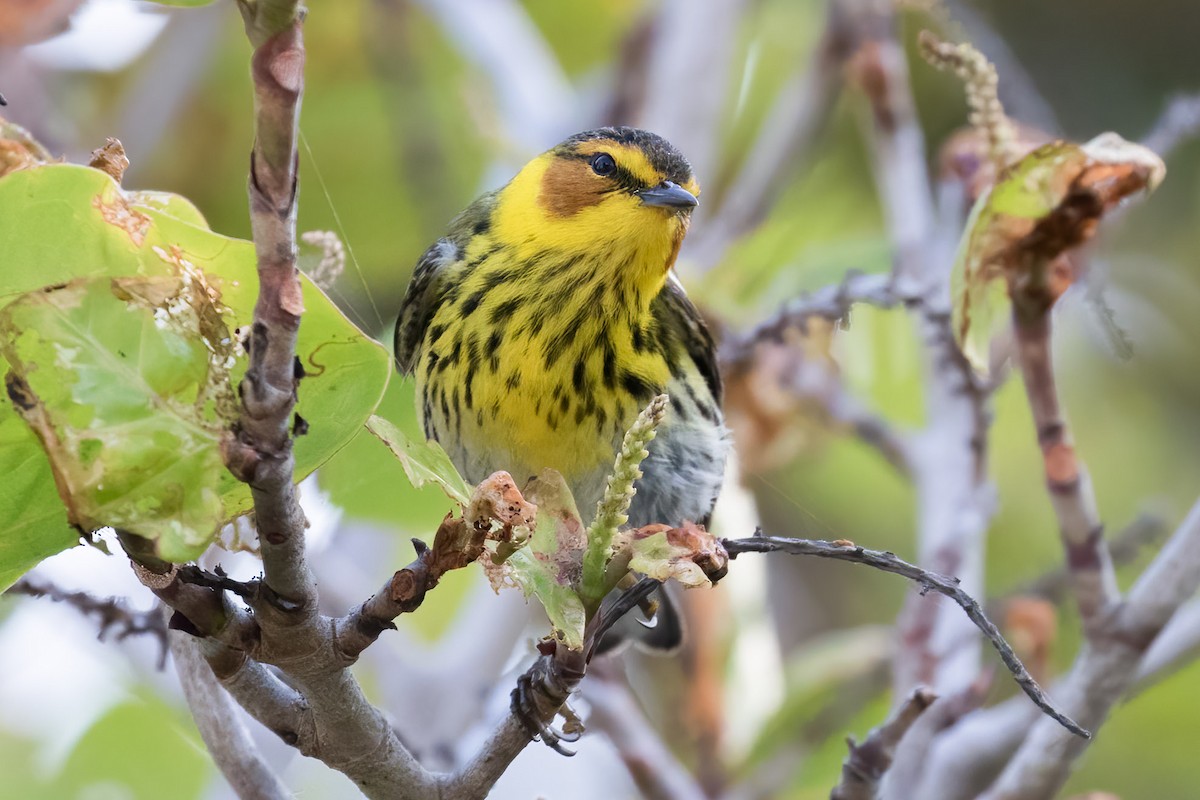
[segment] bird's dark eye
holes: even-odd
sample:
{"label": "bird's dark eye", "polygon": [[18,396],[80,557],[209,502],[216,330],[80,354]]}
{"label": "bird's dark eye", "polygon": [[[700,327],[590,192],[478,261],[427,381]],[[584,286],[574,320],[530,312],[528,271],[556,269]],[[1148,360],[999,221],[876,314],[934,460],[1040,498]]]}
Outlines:
{"label": "bird's dark eye", "polygon": [[612,174],[616,168],[615,162],[611,155],[604,153],[598,153],[591,158],[590,163],[591,167],[596,174],[602,176],[607,176]]}

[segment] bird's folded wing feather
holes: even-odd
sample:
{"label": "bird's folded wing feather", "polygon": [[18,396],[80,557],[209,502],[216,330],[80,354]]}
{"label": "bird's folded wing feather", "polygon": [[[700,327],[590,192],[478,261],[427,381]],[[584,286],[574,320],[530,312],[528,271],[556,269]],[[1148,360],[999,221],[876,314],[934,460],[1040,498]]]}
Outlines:
{"label": "bird's folded wing feather", "polygon": [[394,351],[397,366],[401,374],[409,374],[415,369],[425,334],[444,294],[447,276],[453,266],[460,263],[471,237],[486,229],[489,224],[496,197],[494,192],[480,197],[451,222],[446,236],[438,240],[425,251],[415,267],[394,330]]}
{"label": "bird's folded wing feather", "polygon": [[722,399],[722,382],[718,367],[713,339],[699,312],[687,296],[673,273],[664,288],[655,299],[654,313],[669,330],[677,331],[685,350],[703,377],[715,401],[719,405]]}

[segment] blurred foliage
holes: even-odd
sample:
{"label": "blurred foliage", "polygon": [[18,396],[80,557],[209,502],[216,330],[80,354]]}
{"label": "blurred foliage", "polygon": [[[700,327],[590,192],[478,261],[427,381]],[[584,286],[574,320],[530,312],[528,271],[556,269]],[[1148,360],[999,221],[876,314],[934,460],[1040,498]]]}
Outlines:
{"label": "blurred foliage", "polygon": [[[385,341],[413,263],[450,217],[481,191],[504,179],[488,167],[512,147],[497,135],[488,77],[469,64],[419,5],[395,0],[345,0],[334,13],[315,3],[308,27],[308,85],[302,118],[300,230],[334,230],[343,236],[353,257],[331,295],[364,330]],[[1200,371],[1195,369],[1200,297],[1194,254],[1200,249],[1200,146],[1191,141],[1168,158],[1168,178],[1153,198],[1102,229],[1086,281],[1105,286],[1119,322],[1133,337],[1134,357],[1120,362],[1091,322],[1080,292],[1068,293],[1057,310],[1055,347],[1061,388],[1081,455],[1092,473],[1102,516],[1115,530],[1152,503],[1176,523],[1200,487]],[[1190,0],[1137,4],[1116,0],[986,0],[961,9],[986,23],[1028,70],[1026,78],[984,38],[976,41],[997,63],[1004,104],[1017,119],[1080,141],[1112,129],[1134,141],[1145,133],[1173,93],[1195,88],[1200,52],[1193,43],[1200,7]],[[732,326],[759,319],[785,297],[838,280],[848,267],[876,273],[891,265],[863,135],[870,111],[862,97],[845,96],[809,162],[799,166],[762,226],[689,291]],[[251,128],[247,46],[237,15],[227,8],[211,63],[153,152],[132,152],[128,184],[178,192],[196,203],[216,232],[248,237],[245,183]],[[912,557],[914,504],[909,486],[858,441],[817,435],[793,465],[748,478],[770,533],[850,539]],[[1179,712],[1200,690],[1200,665],[1195,665],[1115,712],[1063,795],[1100,787],[1126,798],[1175,797],[1200,779],[1194,756],[1195,720]],[[1010,379],[994,397],[989,459],[1000,502],[988,541],[987,583],[997,594],[1060,563],[1062,557],[1022,387]],[[823,3],[767,0],[751,4],[739,39],[719,174],[699,177],[708,190],[727,182],[789,76],[805,65],[820,29]],[[396,459],[364,429],[320,471],[320,482],[349,516],[400,528],[394,555],[370,566],[378,582],[413,555],[406,536],[430,536],[447,507],[439,489],[411,490]],[[923,413],[919,354],[910,322],[902,311],[861,310],[834,340],[833,352],[852,391],[901,425],[920,425]],[[627,32],[649,12],[639,0],[526,0],[525,6],[577,87],[603,86]],[[770,568],[797,574],[822,606],[803,636],[845,626],[891,623],[908,587],[893,578],[842,567],[791,563]],[[58,110],[57,141],[78,154],[140,125],[117,114],[123,93],[139,88],[144,59],[120,75],[60,75],[49,102]],[[909,58],[930,159],[965,115],[959,82]],[[840,736],[830,736],[802,761],[789,799],[826,797],[846,750]],[[448,623],[472,579],[453,574],[404,625],[432,637]],[[28,745],[5,738],[0,749],[0,770],[31,798],[74,795],[43,790],[31,773]],[[416,437],[411,383],[393,379],[378,412]],[[1050,658],[1059,669],[1069,664],[1079,642],[1078,622],[1065,610]],[[861,736],[884,716],[887,698],[877,696],[844,725]],[[145,746],[168,746],[168,714],[157,709],[134,730],[160,734]],[[71,761],[79,775],[113,775],[82,761]],[[930,19],[912,12],[904,26],[911,35]],[[813,684],[797,681],[793,701],[814,695]],[[1145,560],[1120,571],[1126,584]],[[104,758],[120,760],[114,735]],[[1024,88],[1031,79],[1044,101]],[[99,753],[105,741],[88,736]]]}
{"label": "blurred foliage", "polygon": [[105,712],[68,750],[62,764],[52,769],[37,769],[38,761],[30,744],[0,731],[0,774],[4,774],[4,796],[26,800],[161,800],[164,786],[170,786],[172,800],[199,800],[211,778],[212,765],[188,712],[147,693],[131,697]]}

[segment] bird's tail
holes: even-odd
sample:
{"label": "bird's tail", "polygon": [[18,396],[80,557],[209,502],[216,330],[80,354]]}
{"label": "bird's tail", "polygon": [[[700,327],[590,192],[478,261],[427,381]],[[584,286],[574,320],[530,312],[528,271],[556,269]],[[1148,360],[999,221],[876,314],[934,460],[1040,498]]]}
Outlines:
{"label": "bird's tail", "polygon": [[[631,644],[646,652],[658,655],[672,654],[678,651],[684,641],[685,625],[677,595],[678,587],[671,584],[663,584],[638,611],[628,614],[605,633],[596,648],[596,654],[614,654],[623,650]],[[617,592],[604,601],[606,606],[616,601]]]}

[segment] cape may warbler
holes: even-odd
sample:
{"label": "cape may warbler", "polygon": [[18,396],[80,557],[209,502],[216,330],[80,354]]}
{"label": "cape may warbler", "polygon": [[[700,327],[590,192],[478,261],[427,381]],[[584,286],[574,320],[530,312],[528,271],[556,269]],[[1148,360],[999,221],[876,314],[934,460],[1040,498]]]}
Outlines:
{"label": "cape may warbler", "polygon": [[[450,223],[448,234],[427,249],[415,268],[395,329],[395,354],[401,372],[415,373],[420,416],[426,435],[442,444],[463,476],[474,483],[503,468],[520,481],[550,466],[564,475],[586,520],[594,512],[624,433],[651,398],[666,391],[672,405],[650,449],[629,515],[631,525],[708,520],[722,480],[728,442],[720,408],[721,387],[710,333],[671,272],[700,192],[688,162],[662,137],[632,128],[605,128],[577,134],[529,163],[505,187],[482,196]],[[678,626],[660,625],[658,645],[671,646],[679,635]]]}

